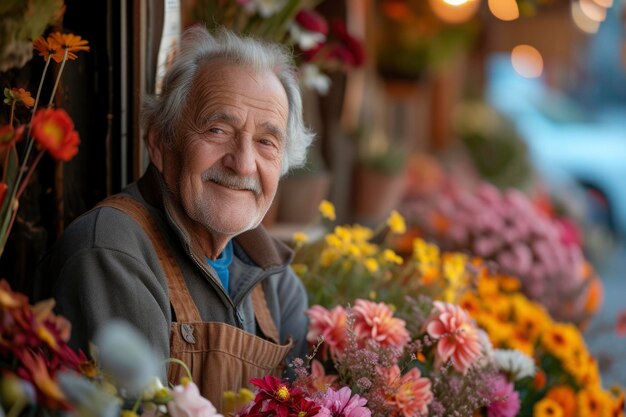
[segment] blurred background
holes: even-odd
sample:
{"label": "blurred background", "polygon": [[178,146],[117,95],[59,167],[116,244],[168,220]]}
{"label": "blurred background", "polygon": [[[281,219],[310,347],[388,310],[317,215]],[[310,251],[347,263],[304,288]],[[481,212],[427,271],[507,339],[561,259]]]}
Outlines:
{"label": "blurred background", "polygon": [[[16,291],[22,289],[36,262],[70,222],[105,196],[115,193],[140,176],[148,163],[138,119],[143,93],[158,91],[161,74],[175,50],[181,31],[190,25],[225,26],[283,43],[293,49],[302,75],[306,121],[318,134],[307,165],[283,177],[275,203],[263,223],[278,237],[287,240],[299,229],[315,235],[319,204],[324,198],[334,203],[339,223],[379,224],[394,208],[404,214],[411,232],[432,238],[444,247],[461,248],[508,265],[509,270],[529,277],[529,291],[548,305],[554,301],[553,313],[580,325],[598,362],[606,384],[626,384],[626,248],[626,5],[623,0],[334,0],[319,1],[129,0],[95,2],[41,0],[30,2],[8,2],[0,8],[2,23],[2,87],[35,85],[44,63],[14,57],[15,45],[39,12],[65,11],[48,29],[71,31],[89,40],[91,51],[66,69],[54,100],[71,114],[82,141],[78,155],[68,164],[43,160],[22,200],[12,235],[0,263],[2,277],[9,277]],[[554,263],[567,267],[575,246],[587,262],[581,275],[586,297],[562,307],[555,302],[562,297],[556,289],[570,278],[550,269]],[[516,224],[509,207],[550,220],[557,240],[538,239],[544,221],[528,220],[538,233],[522,232],[528,223]],[[539,286],[543,276],[551,276],[551,285]],[[551,259],[535,268],[543,257]]]}

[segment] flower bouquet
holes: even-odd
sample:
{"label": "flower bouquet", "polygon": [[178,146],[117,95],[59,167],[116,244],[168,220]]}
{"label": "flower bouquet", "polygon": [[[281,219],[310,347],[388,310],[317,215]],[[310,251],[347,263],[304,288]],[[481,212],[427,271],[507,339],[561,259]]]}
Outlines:
{"label": "flower bouquet", "polygon": [[336,19],[329,22],[313,9],[322,0],[278,0],[272,1],[250,0],[199,0],[194,9],[196,20],[204,22],[211,28],[223,26],[240,33],[251,35],[261,39],[283,44],[293,49],[303,85],[325,95],[330,88],[330,79],[327,74],[334,71],[344,71],[362,66],[365,59],[363,44],[349,33],[343,21]]}

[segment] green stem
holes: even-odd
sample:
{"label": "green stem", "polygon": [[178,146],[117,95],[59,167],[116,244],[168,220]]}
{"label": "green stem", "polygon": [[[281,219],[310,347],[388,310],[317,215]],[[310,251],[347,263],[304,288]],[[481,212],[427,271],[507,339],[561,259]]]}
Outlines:
{"label": "green stem", "polygon": [[51,94],[50,99],[48,106],[49,109],[52,105],[56,91],[57,88],[59,84],[61,76],[62,75],[65,64],[66,63],[69,50],[70,49],[66,47],[61,67],[57,76],[53,90]]}
{"label": "green stem", "polygon": [[40,95],[45,77],[50,61],[50,55],[46,61],[46,62],[38,88],[34,106],[32,112],[34,116],[34,112],[35,113],[38,106]]}
{"label": "green stem", "polygon": [[174,358],[169,358],[164,361],[164,363],[175,363],[183,367],[186,372],[189,379],[192,380],[193,380],[191,372],[186,363],[178,359]]}

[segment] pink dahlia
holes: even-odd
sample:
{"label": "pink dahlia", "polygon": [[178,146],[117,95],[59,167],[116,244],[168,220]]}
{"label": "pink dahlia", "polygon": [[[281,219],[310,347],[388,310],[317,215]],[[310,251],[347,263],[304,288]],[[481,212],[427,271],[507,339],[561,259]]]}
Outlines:
{"label": "pink dahlia", "polygon": [[514,389],[513,384],[509,383],[504,377],[500,376],[494,380],[490,388],[492,401],[487,408],[487,417],[515,417],[520,410],[521,406],[518,392]]}
{"label": "pink dahlia", "polygon": [[395,365],[393,367],[379,371],[383,376],[386,383],[386,402],[396,409],[400,411],[402,416],[409,417],[420,415],[425,415],[429,405],[434,398],[431,389],[431,382],[428,378],[422,377],[418,368],[413,368],[402,376],[399,366]]}
{"label": "pink dahlia", "polygon": [[433,338],[438,340],[436,353],[438,357],[442,362],[446,362],[451,359],[454,367],[459,372],[464,373],[470,368],[474,360],[481,355],[481,346],[478,334],[467,312],[457,305],[434,301],[435,310],[433,314],[426,323],[426,331]]}
{"label": "pink dahlia", "polygon": [[355,317],[355,332],[360,343],[369,340],[374,340],[382,346],[388,346],[401,347],[408,343],[410,337],[405,325],[405,321],[394,317],[392,312],[388,305],[381,303],[377,303],[361,299],[357,299],[353,310]]}
{"label": "pink dahlia", "polygon": [[322,337],[324,341],[322,351],[324,360],[329,349],[332,357],[341,356],[345,350],[346,344],[346,325],[347,315],[345,310],[342,306],[337,306],[330,311],[319,305],[315,305],[306,311],[310,321],[307,337],[307,341],[314,344],[318,341],[319,337]]}

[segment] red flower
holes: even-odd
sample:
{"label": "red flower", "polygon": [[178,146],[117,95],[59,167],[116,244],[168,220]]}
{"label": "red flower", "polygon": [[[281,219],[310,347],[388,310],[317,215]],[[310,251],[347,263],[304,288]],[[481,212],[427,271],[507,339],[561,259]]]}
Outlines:
{"label": "red flower", "polygon": [[0,182],[0,207],[2,207],[8,189],[8,185],[4,182]]}
{"label": "red flower", "polygon": [[365,61],[365,52],[362,43],[356,38],[349,34],[343,21],[335,19],[331,23],[331,28],[332,30],[349,53],[350,58],[347,58],[346,63],[354,67],[359,67],[363,65]]}
{"label": "red flower", "polygon": [[317,415],[321,408],[319,405],[314,402],[303,397],[302,397],[293,403],[288,415],[290,417],[312,417]]}
{"label": "red flower", "polygon": [[47,150],[53,158],[64,161],[68,161],[77,154],[80,141],[78,133],[74,129],[74,125],[68,114],[62,109],[45,109],[37,112],[32,121],[32,136],[42,148]]}
{"label": "red flower", "polygon": [[617,313],[616,326],[616,333],[618,337],[625,337],[626,335],[626,309],[622,309]]}
{"label": "red flower", "polygon": [[278,417],[288,417],[291,407],[296,403],[300,402],[304,395],[303,391],[296,387],[291,387],[286,383],[275,377],[269,375],[262,378],[254,378],[250,380],[251,384],[256,386],[260,389],[254,400],[255,404],[251,408],[247,417],[256,416],[268,416],[274,414]]}
{"label": "red flower", "polygon": [[322,33],[320,34],[326,35],[328,32],[328,25],[326,21],[323,16],[312,10],[300,10],[295,17],[295,21],[304,29],[311,32]]}
{"label": "red flower", "polygon": [[14,143],[20,140],[23,136],[24,126],[20,126],[16,129],[9,125],[5,125],[0,128],[0,154],[2,153]]}

